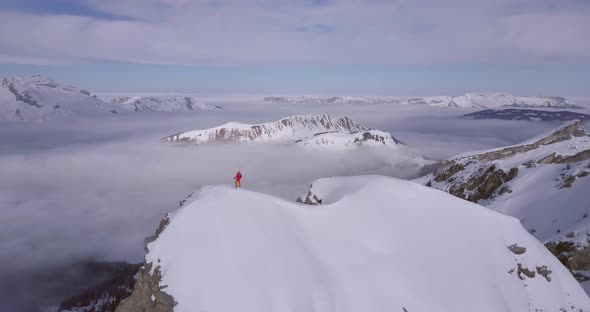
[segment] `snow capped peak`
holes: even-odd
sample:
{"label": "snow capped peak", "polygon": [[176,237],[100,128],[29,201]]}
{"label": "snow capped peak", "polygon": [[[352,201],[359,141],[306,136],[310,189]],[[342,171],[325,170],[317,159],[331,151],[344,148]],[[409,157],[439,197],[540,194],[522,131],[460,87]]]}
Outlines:
{"label": "snow capped peak", "polygon": [[537,241],[525,231],[517,220],[411,182],[376,176],[356,176],[324,179],[314,182],[310,192],[322,201],[321,206],[306,206],[260,193],[221,186],[206,187],[195,193],[192,200],[165,218],[155,240],[149,243],[144,265],[133,293],[118,306],[118,312],[138,311],[145,307],[174,305],[174,311],[313,311],[324,312],[347,311],[423,311],[460,312],[533,311],[590,310],[590,300],[566,269]]}

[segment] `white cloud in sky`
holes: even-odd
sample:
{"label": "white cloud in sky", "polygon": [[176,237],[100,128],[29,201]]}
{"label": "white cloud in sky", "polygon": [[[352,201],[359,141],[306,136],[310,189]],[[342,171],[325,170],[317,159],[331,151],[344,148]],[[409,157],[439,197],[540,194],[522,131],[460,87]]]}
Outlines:
{"label": "white cloud in sky", "polygon": [[0,55],[11,56],[0,58],[1,63],[18,63],[25,59],[61,60],[67,59],[106,60],[144,63],[201,65],[238,64],[402,64],[469,63],[535,64],[587,62],[590,57],[590,42],[584,29],[590,29],[589,7],[578,1],[565,1],[551,6],[549,1],[504,0],[494,1],[371,1],[350,0],[338,1],[222,1],[158,0],[138,1],[90,0],[85,3],[98,12],[130,17],[124,20],[68,15],[35,14],[24,12],[0,12]]}

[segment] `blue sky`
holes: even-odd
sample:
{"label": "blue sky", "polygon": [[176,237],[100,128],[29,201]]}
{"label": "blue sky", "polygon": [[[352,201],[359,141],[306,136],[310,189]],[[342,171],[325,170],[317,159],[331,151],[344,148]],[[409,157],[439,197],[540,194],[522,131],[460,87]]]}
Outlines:
{"label": "blue sky", "polygon": [[413,95],[458,94],[469,92],[508,92],[517,94],[590,96],[590,42],[586,30],[590,28],[590,1],[572,0],[507,0],[485,1],[451,0],[447,1],[425,0],[418,1],[396,0],[305,0],[215,0],[5,0],[0,3],[0,76],[42,74],[98,92],[188,92],[217,93]]}

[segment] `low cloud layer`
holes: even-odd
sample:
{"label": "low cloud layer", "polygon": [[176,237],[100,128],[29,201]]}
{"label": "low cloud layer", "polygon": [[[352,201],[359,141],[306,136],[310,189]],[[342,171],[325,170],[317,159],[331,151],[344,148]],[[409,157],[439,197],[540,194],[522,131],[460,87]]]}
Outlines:
{"label": "low cloud layer", "polygon": [[[0,6],[0,63],[59,64],[65,62],[81,62],[101,60],[159,64],[179,64],[202,65],[209,64],[422,64],[445,63],[538,64],[566,64],[589,63],[590,47],[585,30],[590,28],[588,17],[590,5],[584,0],[542,1],[523,0],[471,1],[466,0],[440,1],[431,0],[411,1],[336,0],[324,1],[263,0],[257,1],[224,0],[218,1],[126,0],[87,0],[76,2],[76,6],[61,1],[48,5],[37,0],[17,1],[8,0],[8,5]],[[53,10],[42,10],[53,5]]]}

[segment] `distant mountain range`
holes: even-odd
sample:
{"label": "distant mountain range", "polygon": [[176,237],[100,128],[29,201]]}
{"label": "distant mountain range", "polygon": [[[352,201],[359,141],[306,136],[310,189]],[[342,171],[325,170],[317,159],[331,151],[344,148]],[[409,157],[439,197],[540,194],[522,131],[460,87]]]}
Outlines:
{"label": "distant mountain range", "polygon": [[132,110],[137,112],[148,111],[186,111],[209,110],[222,108],[219,106],[211,105],[200,102],[196,97],[178,96],[170,95],[172,96],[127,96],[115,97],[109,100],[112,103],[121,106],[128,110]]}
{"label": "distant mountain range", "polygon": [[516,96],[508,94],[496,93],[470,93],[460,96],[438,96],[424,97],[402,98],[389,98],[355,97],[345,96],[327,97],[301,96],[293,97],[267,97],[263,99],[267,102],[278,103],[293,103],[324,104],[328,103],[343,104],[395,104],[418,105],[426,105],[442,107],[490,108],[507,107],[532,108],[552,108],[573,109],[581,107],[571,103],[568,99],[557,96]]}
{"label": "distant mountain range", "polygon": [[558,121],[581,120],[585,121],[590,120],[590,115],[568,111],[551,111],[543,110],[521,109],[489,109],[463,115],[460,118],[473,119],[489,119],[512,120],[544,121]]}
{"label": "distant mountain range", "polygon": [[0,120],[23,121],[43,121],[59,117],[110,114],[125,112],[164,111],[191,111],[216,109],[221,107],[203,103],[192,97],[170,96],[153,96],[147,97],[133,96],[125,96],[113,98],[108,102],[94,95],[90,91],[82,89],[48,78],[37,75],[27,78],[19,78],[11,77],[2,79],[0,86]]}

